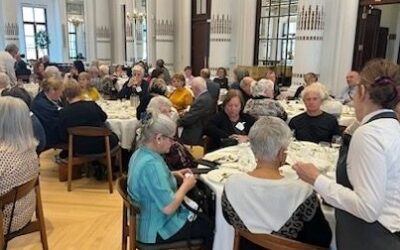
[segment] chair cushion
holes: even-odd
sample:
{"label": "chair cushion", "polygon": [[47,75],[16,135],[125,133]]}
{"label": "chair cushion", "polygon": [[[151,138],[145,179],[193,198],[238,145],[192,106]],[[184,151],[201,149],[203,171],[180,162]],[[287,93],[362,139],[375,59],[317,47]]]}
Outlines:
{"label": "chair cushion", "polygon": [[[187,248],[188,246],[188,242],[185,240],[181,241],[179,241],[170,243],[166,243],[150,244],[142,243],[137,241],[137,248],[141,250],[157,250],[168,249]],[[194,247],[198,246],[202,246],[203,242],[203,240],[201,239],[191,239],[190,241],[190,245]]]}

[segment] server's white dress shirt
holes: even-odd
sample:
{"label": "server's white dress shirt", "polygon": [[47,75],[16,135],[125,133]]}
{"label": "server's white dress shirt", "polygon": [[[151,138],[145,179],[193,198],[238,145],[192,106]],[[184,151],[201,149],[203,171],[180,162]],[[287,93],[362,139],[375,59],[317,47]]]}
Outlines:
{"label": "server's white dress shirt", "polygon": [[400,231],[400,127],[399,122],[395,119],[380,119],[365,123],[373,116],[382,112],[394,112],[391,110],[380,110],[369,114],[361,121],[361,126],[354,132],[350,145],[347,161],[347,173],[354,190],[352,190],[334,182],[322,175],[319,175],[314,184],[315,190],[329,203],[333,206],[346,211],[368,222],[378,221],[386,228],[392,232]]}

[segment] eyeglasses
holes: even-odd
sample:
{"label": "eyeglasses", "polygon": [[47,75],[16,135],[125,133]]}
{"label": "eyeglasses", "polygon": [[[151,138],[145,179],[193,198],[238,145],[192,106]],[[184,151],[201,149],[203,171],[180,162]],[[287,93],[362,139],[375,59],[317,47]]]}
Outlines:
{"label": "eyeglasses", "polygon": [[171,141],[175,141],[175,138],[167,135],[161,135],[166,138],[167,138]]}

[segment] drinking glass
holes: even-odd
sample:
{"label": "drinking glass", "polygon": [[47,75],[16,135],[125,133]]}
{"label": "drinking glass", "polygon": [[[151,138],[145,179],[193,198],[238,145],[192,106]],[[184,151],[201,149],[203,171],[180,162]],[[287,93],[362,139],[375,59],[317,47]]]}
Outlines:
{"label": "drinking glass", "polygon": [[339,135],[334,135],[332,138],[331,144],[332,148],[336,148],[337,149],[341,147],[342,143],[342,137]]}

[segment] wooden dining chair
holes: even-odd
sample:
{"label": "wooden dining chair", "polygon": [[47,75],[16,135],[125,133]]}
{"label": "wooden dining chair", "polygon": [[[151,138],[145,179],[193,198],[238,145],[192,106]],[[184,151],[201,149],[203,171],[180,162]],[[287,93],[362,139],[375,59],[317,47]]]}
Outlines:
{"label": "wooden dining chair", "polygon": [[189,242],[186,240],[169,243],[153,244],[147,244],[136,241],[136,218],[140,211],[139,205],[134,201],[132,200],[127,192],[127,176],[123,176],[117,179],[117,190],[121,196],[123,200],[123,207],[122,230],[122,250],[127,250],[128,244],[128,237],[129,239],[129,250],[133,250],[137,249],[142,250],[156,250],[179,249],[201,249],[203,244],[203,240],[199,239],[194,239]]}
{"label": "wooden dining chair", "polygon": [[319,246],[304,243],[286,238],[278,235],[270,234],[254,234],[250,232],[242,230],[235,230],[235,234],[234,245],[233,250],[240,250],[240,238],[242,237],[257,245],[258,245],[266,249],[275,250],[321,250],[326,249]]}
{"label": "wooden dining chair", "polygon": [[[121,176],[122,174],[122,160],[121,149],[119,145],[115,146],[112,150],[110,147],[110,140],[109,138],[112,132],[108,128],[98,127],[81,126],[79,127],[68,128],[69,137],[68,148],[68,182],[67,187],[68,191],[71,191],[72,170],[73,166],[101,159],[106,159],[107,174],[109,185],[109,189],[110,193],[113,193],[112,170],[112,164],[111,160],[113,156],[117,157],[119,161],[119,168]],[[78,155],[74,155],[74,136],[95,137],[104,137],[105,141],[105,152],[100,154]]]}
{"label": "wooden dining chair", "polygon": [[6,205],[11,204],[26,196],[30,192],[35,189],[36,199],[36,220],[30,222],[20,230],[6,234],[3,227],[3,223],[0,224],[0,245],[2,250],[7,249],[7,243],[14,238],[21,235],[29,234],[33,232],[39,231],[41,239],[42,247],[44,250],[48,249],[47,237],[41,197],[39,181],[39,177],[38,177],[26,183],[14,188],[5,194],[0,197],[0,221],[3,221],[4,217],[3,211]]}

